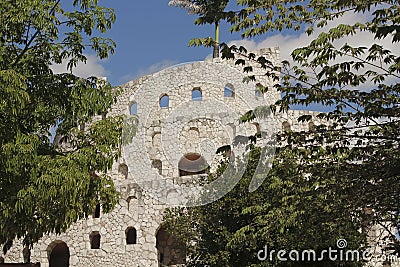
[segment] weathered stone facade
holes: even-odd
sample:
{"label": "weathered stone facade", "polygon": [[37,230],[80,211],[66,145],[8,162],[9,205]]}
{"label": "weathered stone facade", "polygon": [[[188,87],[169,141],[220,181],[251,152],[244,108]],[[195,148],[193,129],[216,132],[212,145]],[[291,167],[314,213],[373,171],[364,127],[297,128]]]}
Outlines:
{"label": "weathered stone facade", "polygon": [[[115,184],[121,194],[120,202],[110,214],[100,214],[99,218],[91,218],[79,221],[63,234],[45,236],[32,249],[31,262],[41,262],[41,267],[55,266],[62,267],[51,263],[54,251],[68,256],[69,266],[85,267],[92,266],[138,266],[142,267],[179,265],[185,261],[175,239],[165,233],[162,227],[162,216],[164,209],[174,203],[174,194],[179,194],[178,190],[167,191],[163,184],[181,185],[186,183],[186,179],[201,176],[201,171],[189,169],[183,170],[179,169],[183,156],[191,154],[200,157],[213,169],[218,159],[216,149],[221,146],[231,144],[235,135],[250,135],[260,130],[264,130],[265,125],[259,122],[239,124],[238,118],[246,112],[258,106],[272,104],[281,96],[273,89],[271,80],[261,75],[262,83],[268,85],[269,89],[267,93],[260,95],[254,82],[244,83],[242,67],[235,66],[233,62],[215,59],[206,61],[190,63],[172,67],[127,83],[121,86],[122,92],[108,116],[123,114],[128,117],[136,115],[139,121],[136,134],[128,145],[124,147],[123,158],[114,164],[111,174]],[[314,125],[320,124],[315,112],[294,110],[289,113],[274,117],[277,130],[287,127],[298,130],[311,128],[310,123],[298,123],[297,118],[304,114],[312,114]],[[19,262],[23,261],[22,248],[17,245],[5,257],[7,262]],[[265,55],[273,62],[279,63],[279,48],[270,48],[258,52]]]}

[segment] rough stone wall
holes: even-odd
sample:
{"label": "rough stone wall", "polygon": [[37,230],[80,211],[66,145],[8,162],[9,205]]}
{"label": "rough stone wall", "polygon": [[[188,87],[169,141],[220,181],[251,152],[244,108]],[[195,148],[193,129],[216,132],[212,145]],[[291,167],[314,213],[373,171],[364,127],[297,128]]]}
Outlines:
{"label": "rough stone wall", "polygon": [[[235,66],[233,62],[214,59],[208,61],[179,65],[129,82],[121,86],[122,92],[108,116],[123,114],[130,118],[130,104],[137,103],[138,130],[131,143],[123,148],[124,157],[115,163],[110,173],[121,196],[120,202],[110,214],[101,214],[100,218],[90,218],[78,221],[67,232],[60,235],[52,234],[44,237],[34,246],[31,256],[31,262],[41,262],[41,267],[49,267],[49,255],[56,244],[63,242],[69,247],[70,266],[82,267],[93,266],[159,266],[160,255],[157,249],[156,236],[162,224],[162,214],[167,205],[158,200],[171,198],[159,181],[164,181],[182,185],[182,179],[179,175],[178,162],[187,153],[201,154],[214,169],[218,158],[215,154],[216,149],[223,145],[231,144],[235,135],[252,135],[258,130],[266,130],[263,123],[257,121],[240,125],[237,118],[249,110],[261,105],[271,104],[280,98],[279,93],[273,90],[273,82],[264,76],[262,82],[271,89],[263,95],[256,96],[256,86],[254,82],[243,83],[242,67]],[[298,123],[296,118],[304,114],[312,114],[315,125],[321,123],[316,117],[317,113],[308,111],[293,111],[275,116],[276,130],[281,130],[283,122],[288,122],[292,129],[305,130],[309,127],[308,123]],[[17,243],[5,257],[6,262],[19,262],[23,260],[22,247]],[[275,63],[279,63],[279,48],[272,48],[259,51]],[[127,227],[134,227],[137,232],[136,244],[126,244],[126,231]],[[137,181],[145,178],[151,181],[150,187],[156,189],[158,199],[139,185]],[[101,235],[100,249],[91,249],[90,237],[92,232],[97,232]],[[202,95],[202,101],[191,101],[193,88],[200,88]],[[166,94],[169,98],[169,107],[160,108],[159,99]],[[234,89],[234,97],[224,97],[224,88],[227,84]]]}

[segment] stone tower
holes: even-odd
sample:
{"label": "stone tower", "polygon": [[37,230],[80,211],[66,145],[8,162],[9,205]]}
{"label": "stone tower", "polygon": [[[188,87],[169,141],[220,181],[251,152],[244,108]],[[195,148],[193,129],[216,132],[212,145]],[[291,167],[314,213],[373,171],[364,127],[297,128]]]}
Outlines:
{"label": "stone tower", "polygon": [[[88,219],[78,221],[62,235],[52,234],[44,237],[35,245],[31,252],[31,262],[40,262],[42,267],[87,266],[106,266],[115,267],[136,266],[140,267],[161,266],[179,266],[185,263],[185,255],[178,241],[167,233],[162,226],[162,218],[165,208],[175,204],[182,205],[190,196],[191,182],[201,179],[207,168],[214,170],[218,162],[217,148],[232,143],[235,136],[248,136],[264,130],[265,125],[257,120],[251,123],[239,124],[239,116],[254,108],[275,103],[281,95],[273,89],[273,83],[259,70],[261,82],[269,88],[268,93],[261,94],[254,82],[243,83],[242,66],[235,66],[234,62],[216,59],[178,65],[121,85],[122,93],[107,116],[127,115],[127,126],[135,127],[134,133],[123,148],[123,157],[115,163],[110,173],[121,196],[119,203],[111,213],[103,214],[100,205]],[[315,124],[319,124],[315,113],[307,111],[292,111],[274,118],[277,128],[307,129],[309,123],[299,124],[296,118],[303,114],[309,114],[313,116]],[[4,257],[7,262],[22,262],[23,258],[22,246],[15,245]],[[257,52],[275,63],[279,63],[279,48],[268,48]]]}

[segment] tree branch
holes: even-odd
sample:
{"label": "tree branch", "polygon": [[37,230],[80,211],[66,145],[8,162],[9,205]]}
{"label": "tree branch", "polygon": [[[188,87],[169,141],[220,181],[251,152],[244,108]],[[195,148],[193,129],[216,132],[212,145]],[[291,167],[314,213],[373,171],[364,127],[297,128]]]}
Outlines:
{"label": "tree branch", "polygon": [[[32,36],[28,42],[26,44],[22,52],[20,53],[12,64],[12,67],[15,67],[19,62],[25,54],[29,49],[29,48],[32,43],[36,38],[40,32],[40,29],[37,29],[37,30]],[[62,0],[57,0],[56,2],[50,11],[50,15],[54,15],[55,10],[57,6],[60,2]]]}
{"label": "tree branch", "polygon": [[367,64],[383,71],[386,72],[386,75],[391,75],[397,78],[400,78],[400,76],[390,72],[386,69],[381,66],[374,64],[359,57],[354,55],[349,54],[345,52],[341,52],[340,50],[340,53],[343,53],[345,55],[356,59],[363,63]]}
{"label": "tree branch", "polygon": [[[306,85],[313,87],[316,85],[311,83],[307,81],[301,80],[300,79],[289,72],[285,73],[280,69],[279,72],[281,74],[286,75],[293,79],[305,84]],[[241,52],[236,50],[235,53],[244,57],[251,61],[255,62],[255,63],[259,64],[261,63],[255,60],[256,59],[251,58],[247,55]],[[345,101],[341,100],[337,100],[340,102],[338,103],[342,103],[353,110],[357,112],[359,112],[359,109],[356,108],[349,103]],[[272,67],[265,64],[265,68],[269,68],[272,71],[276,71]],[[378,125],[380,124],[375,120],[376,119],[371,118],[368,118],[372,121]],[[318,87],[318,89],[323,90],[321,87]]]}

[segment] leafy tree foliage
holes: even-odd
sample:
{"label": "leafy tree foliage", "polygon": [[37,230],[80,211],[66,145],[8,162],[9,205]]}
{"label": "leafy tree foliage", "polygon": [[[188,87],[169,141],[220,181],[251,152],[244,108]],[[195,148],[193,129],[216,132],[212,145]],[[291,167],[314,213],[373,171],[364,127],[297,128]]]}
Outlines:
{"label": "leafy tree foliage", "polygon": [[170,0],[169,5],[173,6],[177,6],[188,10],[190,14],[196,14],[200,16],[195,20],[195,24],[199,25],[206,24],[215,24],[215,38],[208,37],[200,40],[202,41],[194,40],[189,44],[191,45],[198,44],[202,43],[208,46],[214,46],[213,55],[214,59],[215,58],[219,57],[219,29],[220,21],[224,18],[223,13],[229,1],[230,0]]}
{"label": "leafy tree foliage", "polygon": [[[250,152],[247,167],[240,182],[223,198],[205,206],[168,209],[165,215],[167,230],[184,242],[189,256],[188,266],[317,266],[358,266],[360,262],[349,262],[345,265],[343,263],[331,261],[326,257],[326,261],[316,262],[311,260],[280,262],[275,254],[271,260],[268,255],[265,261],[259,260],[257,254],[267,246],[269,251],[275,250],[298,251],[313,249],[319,259],[322,250],[335,247],[338,239],[346,237],[352,249],[360,248],[365,242],[365,235],[359,231],[352,215],[352,208],[343,197],[338,204],[334,191],[327,193],[316,186],[317,181],[306,180],[298,169],[302,169],[302,164],[289,147],[280,149],[274,160],[274,167],[270,172],[262,186],[255,193],[250,193],[248,187],[259,162],[261,148],[254,147]],[[223,162],[217,172],[209,177],[210,181],[215,179],[224,172],[228,162]],[[336,179],[331,177],[330,183],[334,184]]]}
{"label": "leafy tree foliage", "polygon": [[[328,122],[324,125],[318,125],[312,133],[292,133],[287,141],[301,159],[307,154],[309,167],[304,172],[318,176],[333,164],[339,164],[340,168],[331,174],[342,179],[334,188],[330,186],[325,189],[338,191],[338,199],[344,196],[351,197],[350,202],[361,214],[365,208],[374,210],[370,219],[371,224],[378,224],[387,229],[392,248],[399,253],[399,241],[393,234],[393,227],[399,226],[400,194],[398,139],[399,127],[399,97],[400,57],[398,49],[392,51],[378,41],[383,39],[388,43],[394,44],[400,42],[399,19],[400,10],[398,1],[314,1],[307,3],[292,1],[282,1],[276,3],[249,1],[241,1],[248,7],[229,19],[235,23],[232,30],[243,30],[243,36],[252,36],[286,28],[301,29],[301,26],[309,26],[304,30],[310,34],[317,28],[324,29],[309,45],[295,49],[292,53],[293,64],[283,61],[281,66],[274,66],[263,57],[256,57],[242,49],[232,48],[240,53],[244,52],[249,60],[256,60],[265,69],[268,75],[274,76],[274,71],[281,72],[282,82],[275,87],[282,93],[282,99],[277,104],[281,111],[286,111],[292,105],[308,106],[312,104],[321,104],[327,112],[321,112],[320,117]],[[354,46],[345,42],[347,37],[359,35],[364,32],[370,33],[375,42],[369,46]],[[356,21],[351,24],[341,24],[340,19],[348,13],[367,17],[366,21]],[[310,116],[302,116],[299,120],[310,120]],[[345,44],[338,46],[341,40]],[[227,51],[232,49],[225,47]]]}
{"label": "leafy tree foliage", "polygon": [[[100,203],[104,212],[110,211],[117,202],[117,194],[111,179],[107,173],[119,153],[118,149],[121,129],[121,118],[109,118],[95,122],[91,118],[96,115],[105,114],[115,99],[116,93],[108,83],[94,78],[83,79],[70,73],[54,74],[51,68],[52,64],[59,64],[67,59],[69,71],[79,62],[86,62],[85,52],[89,49],[97,53],[99,58],[105,58],[114,51],[115,43],[111,40],[99,36],[107,31],[116,19],[112,9],[99,6],[96,0],[76,0],[72,1],[50,0],[5,0],[0,2],[0,181],[0,243],[6,253],[15,238],[22,238],[25,245],[30,246],[46,233],[59,233],[67,229],[74,222],[91,214],[96,204]],[[58,124],[57,135],[63,139],[53,143],[48,130]]]}
{"label": "leafy tree foliage", "polygon": [[[305,32],[310,35],[318,29],[320,33],[306,46],[297,48],[291,53],[292,61],[282,61],[280,65],[275,65],[266,58],[247,51],[245,47],[221,45],[222,57],[236,60],[237,65],[244,65],[245,71],[251,73],[245,80],[258,80],[251,72],[252,68],[248,63],[256,63],[265,70],[266,75],[278,81],[275,88],[281,92],[282,99],[271,107],[276,112],[285,112],[295,105],[306,107],[317,104],[324,110],[317,116],[326,122],[315,126],[309,131],[291,131],[279,135],[278,159],[286,160],[282,151],[290,150],[290,156],[296,159],[296,169],[291,175],[302,178],[295,181],[299,188],[294,196],[288,190],[277,191],[281,201],[298,197],[308,199],[307,188],[312,185],[320,197],[316,202],[303,202],[305,212],[312,221],[314,206],[326,207],[331,203],[332,216],[324,215],[325,208],[320,209],[319,220],[313,221],[320,226],[319,234],[330,233],[326,226],[339,221],[350,222],[366,233],[370,227],[377,225],[387,231],[380,241],[387,244],[388,253],[400,254],[400,243],[394,232],[394,227],[399,227],[400,195],[399,112],[399,102],[400,55],[396,46],[400,40],[400,1],[380,1],[374,0],[300,1],[292,0],[270,1],[238,0],[239,10],[221,12],[220,16],[232,24],[231,30],[241,32],[243,37],[251,37],[285,29]],[[236,237],[239,229],[267,231],[256,224],[264,220],[267,229],[284,226],[286,221],[295,223],[302,232],[310,226],[298,217],[287,218],[285,214],[275,214],[274,221],[268,217],[270,209],[280,207],[279,202],[268,200],[258,204],[256,209],[262,216],[257,218],[236,218],[228,222],[220,218],[220,229],[226,229],[232,224],[243,224],[224,232],[216,230],[207,218],[208,211],[213,211],[213,207],[224,213],[224,200],[203,208],[187,211],[180,217],[191,216],[191,222],[201,229],[207,229],[205,234],[201,234],[196,244],[202,244],[202,250],[214,257],[224,257],[215,250],[216,243],[204,244],[200,241],[208,234],[221,234],[215,240],[224,240],[231,244],[230,239]],[[369,32],[373,45],[355,46],[346,42],[347,38],[360,35]],[[288,170],[276,173],[282,165],[276,161],[273,172],[284,182],[294,182],[285,174]],[[233,210],[253,206],[236,202],[228,207]],[[348,14],[361,20],[345,24],[342,18]],[[235,252],[245,256],[245,250],[236,249],[225,255],[227,260],[232,258]],[[356,232],[341,231],[339,226],[336,230],[348,238],[356,236]],[[191,43],[195,45],[208,44],[205,39],[195,39]],[[271,240],[281,244],[286,242],[273,234]],[[319,247],[326,240],[321,238],[311,246]],[[310,121],[312,117],[305,114],[298,121]],[[274,181],[267,179],[263,188],[274,185]],[[261,189],[254,197],[267,197]],[[259,83],[259,89],[265,92],[268,88]],[[301,243],[303,239],[298,236],[294,240]],[[298,206],[294,205],[292,212],[298,211]],[[263,240],[269,240],[270,235],[265,235]],[[230,266],[240,266],[232,262]],[[396,48],[391,49],[385,43]],[[335,212],[344,212],[335,216]],[[341,229],[351,230],[347,226]],[[352,220],[347,216],[351,213]]]}

